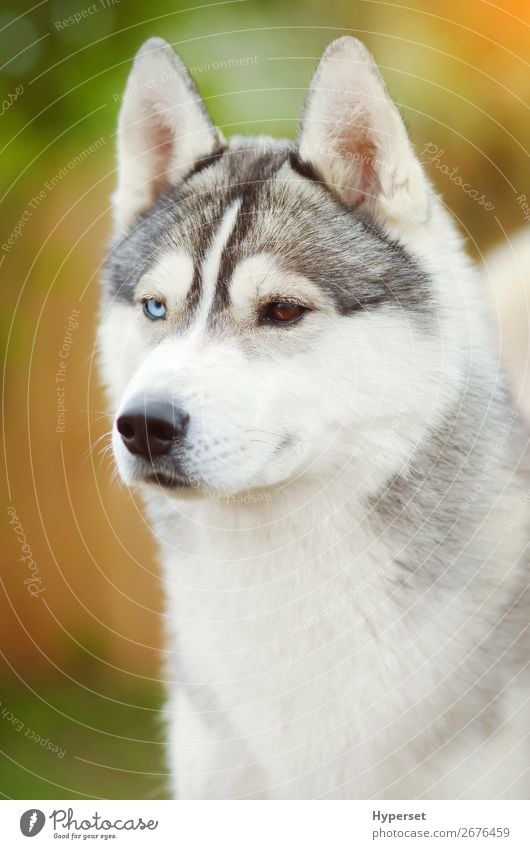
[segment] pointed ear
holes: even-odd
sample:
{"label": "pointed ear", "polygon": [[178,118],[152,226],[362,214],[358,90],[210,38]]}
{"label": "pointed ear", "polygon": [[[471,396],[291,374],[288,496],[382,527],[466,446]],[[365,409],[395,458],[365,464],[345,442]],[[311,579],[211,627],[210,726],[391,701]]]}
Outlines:
{"label": "pointed ear", "polygon": [[222,149],[224,140],[220,131],[213,126],[197,90],[184,65],[167,42],[158,38],[151,38],[143,44],[136,56],[127,83],[118,123],[118,187],[113,199],[116,222],[120,228],[130,227],[142,212],[149,208],[166,189],[182,180],[198,161]]}
{"label": "pointed ear", "polygon": [[407,222],[424,222],[428,216],[428,190],[421,166],[416,158],[397,108],[390,98],[373,58],[360,42],[350,37],[343,37],[333,42],[322,57],[311,84],[301,124],[299,151],[301,159],[311,164],[319,176],[346,206],[355,207],[361,205],[381,223],[389,225]]}

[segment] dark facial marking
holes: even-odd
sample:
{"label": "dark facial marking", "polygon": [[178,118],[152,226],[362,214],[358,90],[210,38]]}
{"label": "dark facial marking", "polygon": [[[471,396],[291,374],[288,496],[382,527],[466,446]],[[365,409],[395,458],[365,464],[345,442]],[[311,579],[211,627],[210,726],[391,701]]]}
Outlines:
{"label": "dark facial marking", "polygon": [[229,283],[235,267],[242,259],[260,252],[270,252],[287,271],[304,275],[331,297],[341,314],[387,306],[411,310],[420,321],[429,323],[432,316],[430,287],[427,276],[399,244],[393,241],[367,217],[362,208],[351,210],[340,204],[322,183],[312,168],[300,160],[289,142],[272,142],[265,152],[258,141],[249,139],[203,160],[181,185],[168,191],[127,236],[111,248],[105,266],[109,295],[131,302],[138,281],[166,249],[173,247],[189,250],[196,270],[186,305],[190,319],[201,298],[203,261],[225,213],[237,197],[242,201],[234,227],[222,254],[211,318],[215,322],[229,306]]}

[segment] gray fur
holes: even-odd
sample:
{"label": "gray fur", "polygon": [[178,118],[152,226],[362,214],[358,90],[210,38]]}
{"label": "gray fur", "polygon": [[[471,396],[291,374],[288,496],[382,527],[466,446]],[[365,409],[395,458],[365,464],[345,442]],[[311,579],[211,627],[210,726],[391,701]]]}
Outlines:
{"label": "gray fur", "polygon": [[[264,148],[263,139],[233,139],[227,150],[203,164],[181,184],[168,190],[125,237],[120,238],[109,250],[104,275],[111,296],[132,302],[137,283],[164,250],[170,247],[186,247],[199,271],[192,293],[191,307],[198,302],[201,288],[200,265],[210,240],[225,212],[237,197],[243,198],[233,236],[226,248],[218,283],[216,310],[224,310],[229,302],[228,283],[232,269],[244,257],[266,250],[279,258],[286,269],[304,274],[331,296],[341,314],[383,306],[411,311],[426,321],[430,313],[430,290],[425,273],[398,243],[392,241],[360,211],[347,209],[300,163],[291,143],[268,139]],[[297,177],[303,175],[303,186]]]}

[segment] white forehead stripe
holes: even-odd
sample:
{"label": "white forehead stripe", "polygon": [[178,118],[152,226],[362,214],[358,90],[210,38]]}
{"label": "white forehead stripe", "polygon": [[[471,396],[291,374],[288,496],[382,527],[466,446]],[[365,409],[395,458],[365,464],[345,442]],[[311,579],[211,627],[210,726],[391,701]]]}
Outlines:
{"label": "white forehead stripe", "polygon": [[227,244],[234,227],[241,203],[241,198],[237,198],[227,210],[221,221],[205,259],[202,268],[202,293],[197,318],[198,325],[203,324],[207,321],[215,296],[221,261],[223,251]]}

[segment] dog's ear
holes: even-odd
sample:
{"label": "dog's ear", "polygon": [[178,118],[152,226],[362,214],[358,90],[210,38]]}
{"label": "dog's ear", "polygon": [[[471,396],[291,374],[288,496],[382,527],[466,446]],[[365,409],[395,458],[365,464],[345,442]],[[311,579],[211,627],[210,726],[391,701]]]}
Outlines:
{"label": "dog's ear", "polygon": [[302,118],[299,142],[299,154],[302,160],[311,164],[318,175],[347,207],[361,205],[382,224],[422,223],[428,216],[428,191],[422,168],[415,156],[398,109],[390,98],[375,62],[364,46],[354,38],[344,37],[333,42],[326,50],[313,77]]}
{"label": "dog's ear", "polygon": [[130,227],[142,212],[151,207],[161,193],[184,178],[197,162],[221,149],[224,143],[223,135],[213,126],[198,92],[184,65],[167,42],[158,38],[151,38],[144,43],[136,55],[127,83],[119,118],[118,131],[118,187],[113,199],[116,222],[120,228]]}

